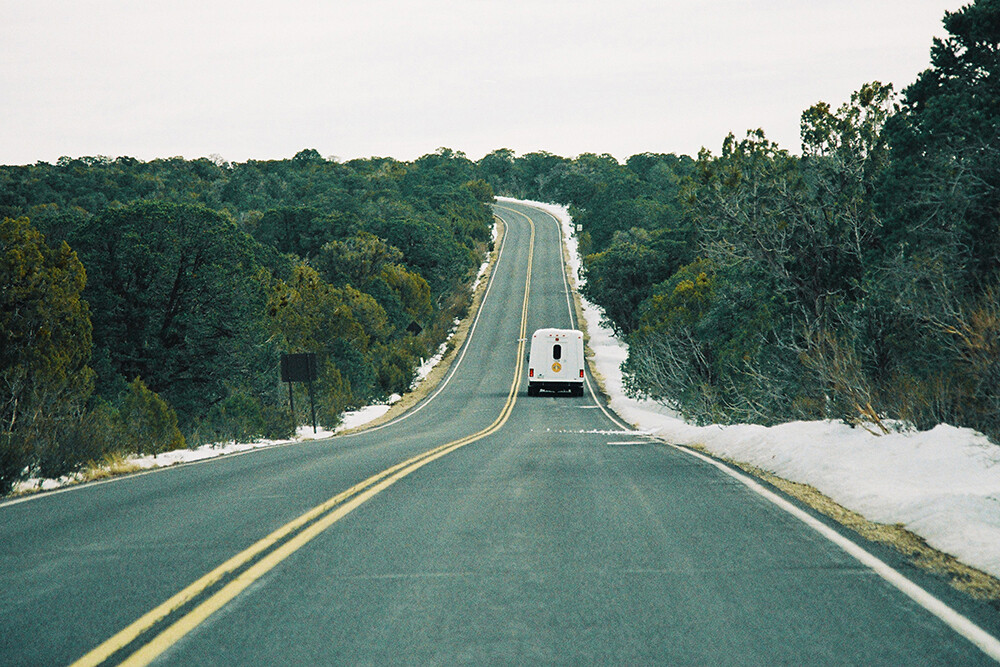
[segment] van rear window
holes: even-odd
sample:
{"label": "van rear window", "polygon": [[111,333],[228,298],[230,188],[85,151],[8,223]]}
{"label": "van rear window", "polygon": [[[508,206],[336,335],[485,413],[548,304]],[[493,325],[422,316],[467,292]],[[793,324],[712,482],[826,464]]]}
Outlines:
{"label": "van rear window", "polygon": [[557,344],[553,346],[553,357],[556,361],[557,360],[561,359],[561,345]]}

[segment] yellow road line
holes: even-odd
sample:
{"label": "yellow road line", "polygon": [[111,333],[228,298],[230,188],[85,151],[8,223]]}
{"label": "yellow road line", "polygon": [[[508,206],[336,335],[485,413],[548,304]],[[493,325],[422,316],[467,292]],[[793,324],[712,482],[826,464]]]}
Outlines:
{"label": "yellow road line", "polygon": [[318,535],[365,502],[412,472],[453,451],[495,433],[507,422],[515,404],[523,370],[528,305],[536,228],[529,218],[530,231],[528,265],[522,309],[515,371],[508,397],[500,414],[491,425],[476,433],[429,450],[391,467],[334,496],[278,529],[228,560],[134,622],[73,663],[73,667],[100,664],[132,642],[155,625],[190,602],[228,574],[242,567],[301,528],[306,527],[232,580],[131,655],[122,665],[145,665],[157,657],[250,585]]}
{"label": "yellow road line", "polygon": [[[602,403],[595,390],[594,386],[589,375],[585,379],[586,385],[595,404],[610,421],[618,427],[627,431],[634,431],[635,427],[624,423]],[[559,230],[560,238],[561,258],[564,263],[568,264],[568,256],[563,252],[564,246],[562,225],[557,217],[547,210],[526,204],[522,205],[544,214],[551,218]],[[497,207],[521,216],[530,221],[529,217],[521,212],[506,206],[497,205]],[[571,289],[567,280],[564,265],[563,280],[568,300]],[[570,308],[571,323],[575,321],[572,305]]]}
{"label": "yellow road line", "polygon": [[336,495],[286,524],[226,561],[179,592],[76,661],[73,666],[97,665],[134,640],[158,622],[182,607],[231,572],[238,569],[297,530],[321,516],[346,500],[402,468],[438,451],[439,447],[395,465]]}

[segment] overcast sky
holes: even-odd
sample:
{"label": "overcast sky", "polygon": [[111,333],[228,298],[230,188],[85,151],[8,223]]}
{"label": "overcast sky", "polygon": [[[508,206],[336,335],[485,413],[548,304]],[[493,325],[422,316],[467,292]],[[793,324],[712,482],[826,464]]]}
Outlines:
{"label": "overcast sky", "polygon": [[155,3],[118,0],[0,0],[0,164],[52,163],[61,156],[199,157],[217,155],[229,160],[288,158],[305,147],[342,159],[377,155],[409,160],[445,146],[477,159],[496,148],[507,147],[521,154],[541,149],[569,157],[585,152],[609,153],[621,159],[642,151],[696,154],[703,145],[717,154],[726,134],[759,127],[785,148],[799,153],[798,126],[801,111],[821,99],[837,107],[865,82],[879,80],[903,89],[928,65],[932,37],[943,36],[942,15],[967,3],[943,0],[353,0],[175,0]]}

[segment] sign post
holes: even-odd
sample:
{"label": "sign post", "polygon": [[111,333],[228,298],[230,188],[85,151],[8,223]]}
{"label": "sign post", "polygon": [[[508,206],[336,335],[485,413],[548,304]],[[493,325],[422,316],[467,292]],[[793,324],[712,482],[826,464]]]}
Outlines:
{"label": "sign post", "polygon": [[288,383],[289,389],[290,408],[294,417],[295,413],[292,386],[292,382],[307,382],[310,401],[312,423],[315,434],[317,429],[313,391],[313,382],[318,378],[316,353],[301,353],[299,354],[282,354],[280,359],[281,371],[281,381]]}

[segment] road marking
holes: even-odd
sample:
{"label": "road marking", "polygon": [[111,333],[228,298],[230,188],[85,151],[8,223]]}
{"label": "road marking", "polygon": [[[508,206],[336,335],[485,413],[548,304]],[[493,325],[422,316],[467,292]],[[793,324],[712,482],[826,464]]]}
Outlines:
{"label": "road marking", "polygon": [[[940,620],[957,633],[971,642],[991,658],[1000,662],[1000,640],[981,628],[973,622],[860,546],[749,477],[730,468],[721,462],[693,450],[663,441],[667,445],[698,458],[714,466],[728,475],[738,480],[751,490],[802,521],[828,539]],[[599,401],[588,377],[587,385],[597,405],[612,422],[624,429],[635,431],[613,416]],[[555,219],[562,234],[562,226],[554,215],[542,209],[536,209]]]}
{"label": "road marking", "polygon": [[[0,508],[3,508],[64,493],[95,488],[103,485],[147,475],[175,470],[193,465],[213,463],[241,456],[255,454],[264,449],[268,450],[302,444],[300,440],[283,443],[279,443],[266,447],[250,449],[225,455],[144,470],[100,480],[66,486],[41,493],[35,493],[0,502]],[[428,397],[399,417],[380,425],[352,433],[333,436],[339,438],[348,438],[376,431],[398,423],[421,410],[443,391],[460,366],[469,348],[493,285],[506,243],[507,233],[502,238],[496,261],[477,313],[466,337],[466,342],[445,378],[436,389]]]}
{"label": "road marking", "polygon": [[[477,313],[466,337],[466,341],[462,349],[445,378],[430,396],[402,415],[381,425],[339,436],[343,438],[357,436],[374,432],[399,423],[420,411],[440,394],[453,378],[462,362],[469,348],[480,319],[485,309],[485,305],[492,289],[506,244],[508,234],[506,230],[501,240],[501,244],[492,272]],[[534,230],[532,225],[532,235]]]}
{"label": "road marking", "polygon": [[800,520],[874,572],[880,577],[936,617],[961,636],[967,639],[994,660],[1000,661],[1000,641],[951,607],[857,544],[774,492],[769,490],[753,479],[708,456],[682,446],[665,443],[669,446],[702,460],[742,483],[748,488],[784,511]]}
{"label": "road marking", "polygon": [[[499,430],[508,420],[516,402],[523,370],[528,308],[535,239],[535,224],[526,216],[530,227],[529,251],[519,336],[514,375],[506,401],[499,416],[486,428],[476,433],[431,449],[384,470],[340,493],[296,518],[231,558],[158,606],[74,662],[72,666],[97,665],[112,657],[152,628],[193,601],[226,577],[246,567],[221,588],[139,648],[120,664],[127,665],[146,665],[160,655],[252,584],[328,528],[368,500],[418,469],[460,448],[489,436]],[[263,557],[251,565],[258,556]]]}
{"label": "road marking", "polygon": [[[561,272],[567,297],[567,304],[569,309],[571,322],[576,328],[575,312],[569,295],[573,291],[570,287],[566,274],[566,268],[570,266],[564,239],[564,233],[562,224],[556,216],[546,210],[525,205],[550,217],[558,228],[560,236],[560,253],[564,263],[564,268]],[[589,368],[584,380],[595,404],[612,423],[622,429],[631,430],[631,426],[622,422],[606,408],[598,397],[593,385],[590,380]]]}

